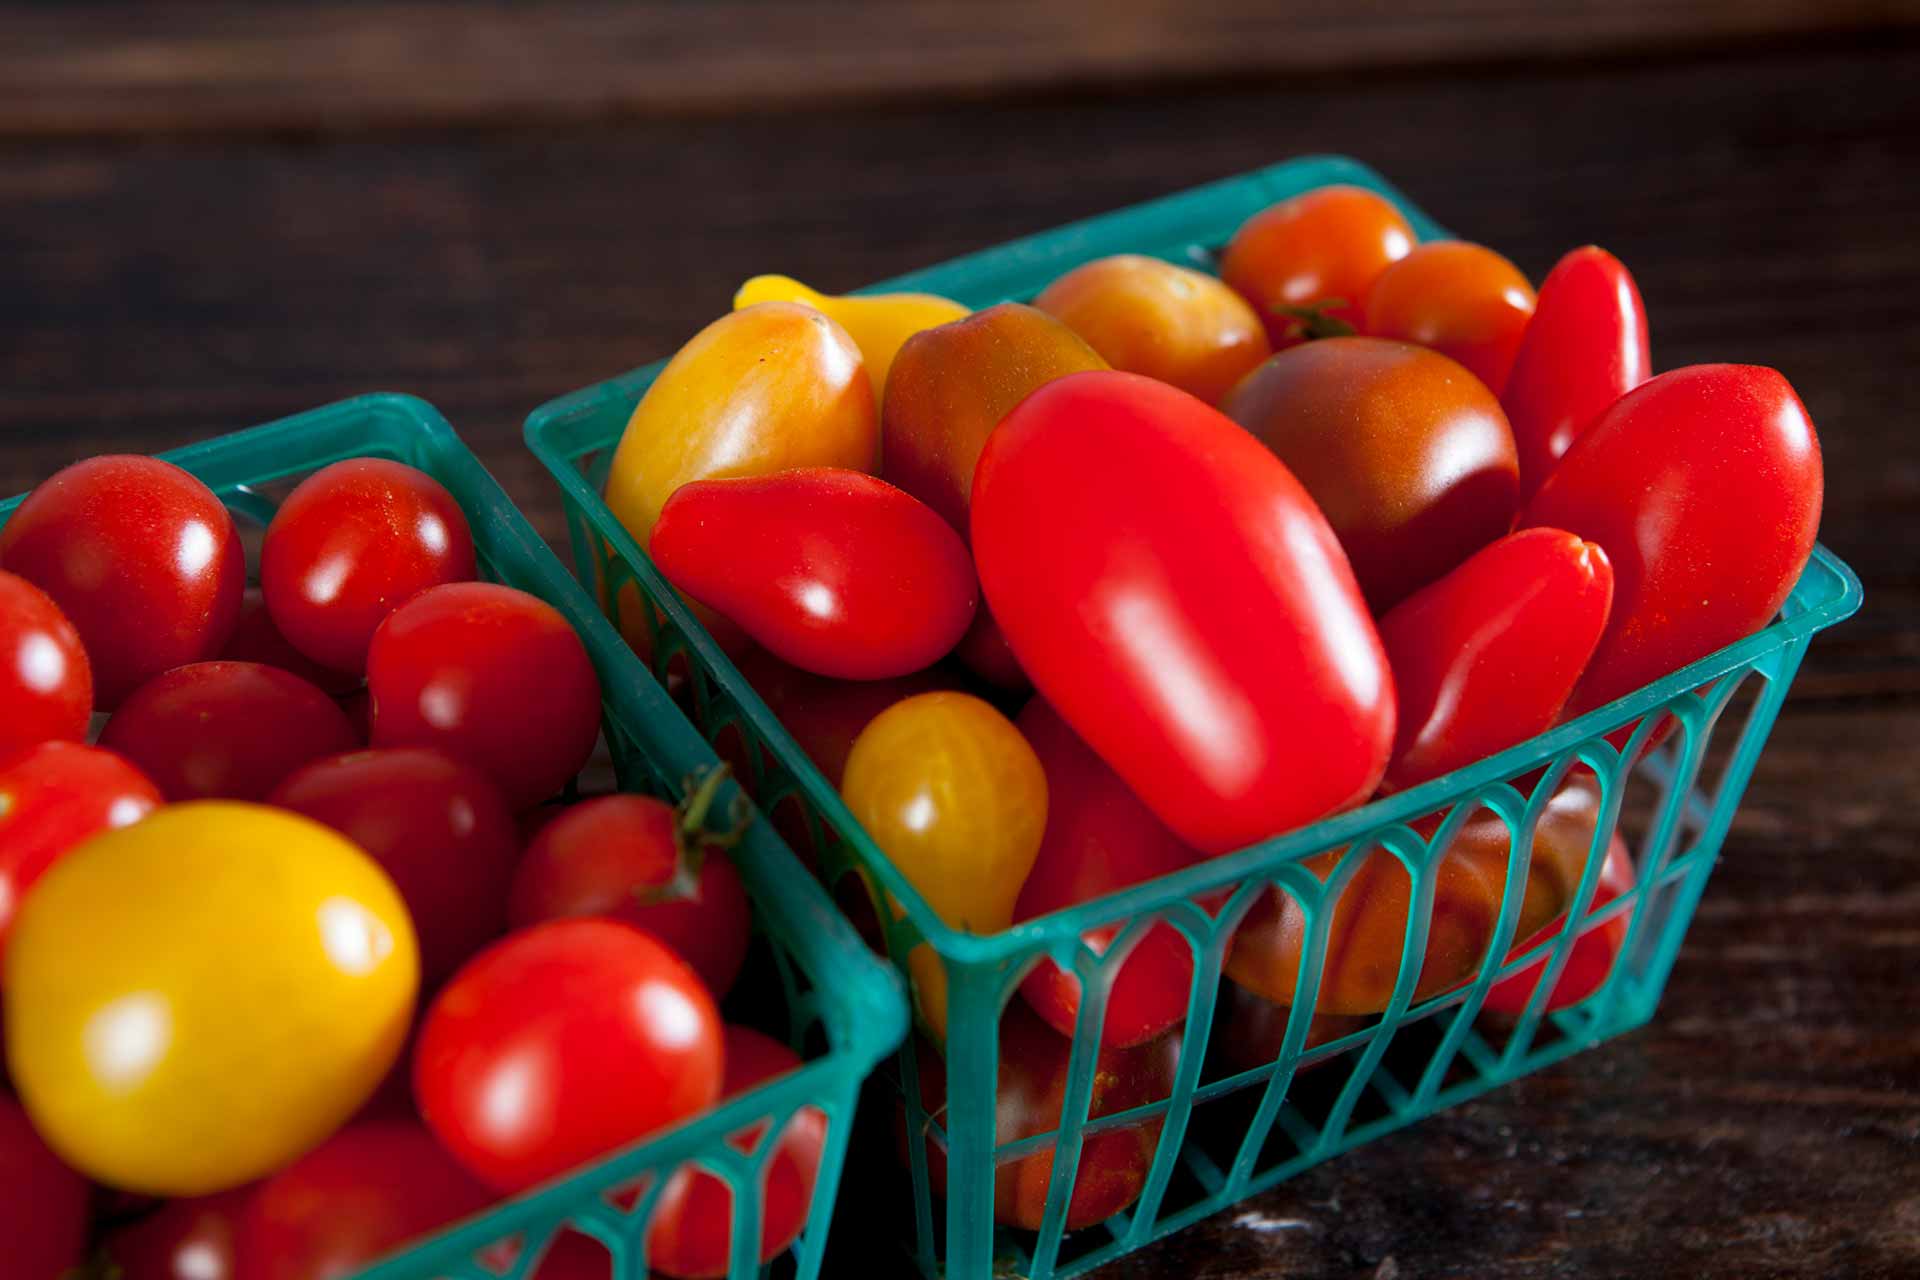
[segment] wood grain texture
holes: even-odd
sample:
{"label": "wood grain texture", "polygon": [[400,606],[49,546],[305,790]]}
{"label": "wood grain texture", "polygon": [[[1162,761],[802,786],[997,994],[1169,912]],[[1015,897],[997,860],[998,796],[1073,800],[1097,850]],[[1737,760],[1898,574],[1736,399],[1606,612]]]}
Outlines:
{"label": "wood grain texture", "polygon": [[1016,3],[922,0],[853,7],[844,0],[659,0],[528,5],[453,3],[267,5],[231,0],[177,7],[121,1],[77,6],[0,5],[0,134],[341,130],[376,124],[465,125],[618,115],[728,111],[874,100],[915,100],[1175,83],[1367,68],[1576,59],[1718,47],[1731,42],[1780,42],[1920,24],[1917,0],[1615,0],[1595,5],[1540,4],[1533,0],[1295,0],[1186,5],[1168,0],[1020,0]]}
{"label": "wood grain texture", "polygon": [[[1820,429],[1829,475],[1823,537],[1867,582],[1865,611],[1816,643],[1759,768],[1653,1025],[1330,1164],[1107,1269],[1102,1277],[1521,1277],[1684,1274],[1693,1277],[1909,1277],[1920,1268],[1920,620],[1920,236],[1920,48],[1886,39],[1869,48],[1620,66],[1257,83],[1222,90],[451,133],[0,144],[0,494],[19,490],[70,458],[107,449],[158,449],[378,387],[414,391],[438,402],[549,536],[561,536],[555,493],[518,441],[522,416],[542,399],[665,353],[724,307],[736,282],[757,270],[785,270],[843,288],[1104,209],[1306,151],[1349,151],[1387,172],[1450,227],[1504,249],[1537,278],[1567,246],[1597,240],[1633,265],[1647,299],[1659,367],[1728,358],[1780,366],[1802,392]],[[893,1274],[901,1264],[867,1209],[899,1176],[883,1164],[851,1171],[831,1274]]]}

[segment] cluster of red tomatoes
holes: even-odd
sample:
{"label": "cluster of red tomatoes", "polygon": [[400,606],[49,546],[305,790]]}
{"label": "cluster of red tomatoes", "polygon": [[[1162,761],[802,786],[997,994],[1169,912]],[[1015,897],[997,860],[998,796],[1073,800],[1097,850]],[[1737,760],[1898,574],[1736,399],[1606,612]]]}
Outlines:
{"label": "cluster of red tomatoes", "polygon": [[[557,609],[528,593],[478,580],[473,532],[452,495],[422,471],[380,458],[340,461],[294,487],[263,535],[253,593],[240,531],[215,494],[189,473],[155,458],[103,456],[69,466],[31,492],[0,531],[0,911],[8,1091],[0,1089],[0,1222],[11,1277],[56,1280],[97,1252],[123,1280],[314,1280],[345,1275],[405,1242],[800,1065],[787,1045],[720,1018],[747,951],[752,919],[743,884],[705,822],[720,770],[679,808],[631,793],[556,802],[596,750],[601,690],[588,651]],[[653,1268],[676,1278],[726,1274],[732,1195],[711,1173],[682,1169],[661,1193],[647,1232]],[[765,1255],[785,1249],[804,1225],[824,1139],[824,1116],[804,1110],[785,1129],[764,1173]],[[542,1280],[599,1280],[610,1269],[604,1248],[571,1234],[536,1269]]]}
{"label": "cluster of red tomatoes", "polygon": [[[1391,203],[1363,188],[1333,187],[1291,198],[1251,217],[1218,257],[1219,276],[1131,254],[1080,265],[1025,304],[968,309],[928,294],[825,297],[782,277],[760,277],[667,364],[634,413],[611,466],[606,500],[832,782],[871,837],[949,926],[984,933],[1167,873],[1458,769],[1607,703],[1764,626],[1783,603],[1812,549],[1822,498],[1820,448],[1801,401],[1775,370],[1726,364],[1652,373],[1644,308],[1626,267],[1598,247],[1574,249],[1535,290],[1517,268],[1487,247],[1417,238]],[[1194,967],[1188,943],[1163,923],[1124,957],[1107,1001],[1095,1115],[1165,1092]],[[1399,973],[1410,894],[1407,873],[1384,851],[1362,864],[1340,895],[1315,1011],[1333,1018],[1379,1014]],[[1470,980],[1487,957],[1504,895],[1509,833],[1486,813],[1463,827],[1442,864],[1418,995]],[[1003,1030],[1002,1141],[1053,1128],[1082,984],[1047,961],[1029,976]],[[1519,931],[1523,949],[1560,927],[1585,867],[1599,809],[1591,778],[1574,777],[1555,798],[1535,840]],[[1226,970],[1258,1018],[1294,1000],[1306,930],[1300,905],[1274,889],[1239,924]],[[1110,1216],[1137,1195],[1150,1134],[1108,1130],[1089,1143],[1069,1226]],[[1582,938],[1551,1004],[1587,997],[1606,977],[1625,922]],[[1037,1227],[1049,1155],[1000,1167],[1002,1218]],[[925,946],[908,958],[921,1023],[936,1042],[945,1035],[945,971]],[[1535,991],[1538,967],[1494,988],[1489,1007],[1518,1011]],[[1600,902],[1631,887],[1633,871],[1617,843],[1601,878]],[[646,632],[623,599],[620,619],[636,643]],[[1103,953],[1123,921],[1085,939]],[[1308,864],[1324,880],[1340,862],[1333,853]]]}

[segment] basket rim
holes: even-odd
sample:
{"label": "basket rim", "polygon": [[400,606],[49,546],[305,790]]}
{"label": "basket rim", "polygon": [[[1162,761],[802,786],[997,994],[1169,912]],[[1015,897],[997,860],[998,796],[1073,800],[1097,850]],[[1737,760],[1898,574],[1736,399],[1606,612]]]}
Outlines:
{"label": "basket rim", "polygon": [[[575,465],[578,456],[611,446],[618,437],[582,443],[581,429],[602,413],[619,408],[623,417],[667,361],[662,359],[554,398],[529,413],[523,429],[526,442],[579,511],[630,567],[747,715],[817,808],[900,905],[927,943],[952,965],[986,967],[1013,961],[1113,920],[1161,908],[1252,878],[1463,802],[1472,803],[1503,787],[1505,779],[1547,763],[1736,669],[1745,668],[1852,615],[1864,600],[1862,587],[1851,567],[1818,542],[1780,617],[1755,632],[1588,713],[1446,775],[1170,873],[981,935],[948,926],[845,809],[836,791],[679,598]],[[912,290],[947,294],[975,307],[1017,296],[997,287],[1010,276],[1060,269],[1122,249],[1120,238],[1152,234],[1157,243],[1128,250],[1174,257],[1193,242],[1220,239],[1253,210],[1303,191],[1340,183],[1368,187],[1394,202],[1424,240],[1449,237],[1447,231],[1371,167],[1343,155],[1301,157],[1107,212],[856,289],[855,294]],[[984,276],[989,285],[955,290],[956,278]],[[1245,211],[1222,213],[1224,202]]]}

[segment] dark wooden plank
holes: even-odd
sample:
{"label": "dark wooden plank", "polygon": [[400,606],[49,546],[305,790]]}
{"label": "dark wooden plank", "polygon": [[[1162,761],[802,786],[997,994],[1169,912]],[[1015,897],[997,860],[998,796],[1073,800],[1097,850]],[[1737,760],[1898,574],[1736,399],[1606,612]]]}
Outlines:
{"label": "dark wooden plank", "polygon": [[[439,402],[545,530],[559,534],[554,492],[517,441],[522,416],[541,399],[665,352],[720,310],[743,275],[782,268],[839,288],[1308,149],[1350,151],[1383,168],[1450,225],[1505,249],[1537,277],[1567,245],[1597,239],[1634,264],[1652,312],[1659,365],[1732,358],[1781,366],[1819,422],[1829,473],[1824,538],[1863,572],[1869,597],[1863,615],[1817,642],[1749,793],[1658,1018],[1646,1030],[1322,1168],[1105,1271],[1109,1277],[1694,1275],[1701,1277],[1910,1276],[1920,1271],[1920,1037],[1912,1018],[1920,953],[1920,663],[1920,385],[1910,374],[1920,347],[1920,49],[1883,49],[1623,67],[1245,86],[1217,92],[508,131],[347,139],[0,145],[0,494],[19,489],[70,457],[107,448],[159,448],[379,386],[415,391]],[[854,1173],[856,1204],[898,1177],[883,1165]],[[877,1229],[855,1215],[837,1237],[849,1249]]]}
{"label": "dark wooden plank", "polygon": [[1617,0],[1605,5],[1541,5],[1528,0],[1322,0],[1172,6],[1161,0],[1113,0],[1093,8],[1066,0],[1038,0],[983,7],[958,0],[906,0],[860,8],[836,0],[514,4],[260,5],[233,0],[186,7],[118,3],[0,8],[0,134],[335,130],[377,123],[474,124],[641,113],[717,112],[877,99],[914,100],[1202,81],[1280,73],[1604,57],[1910,26],[1920,21],[1917,0]]}

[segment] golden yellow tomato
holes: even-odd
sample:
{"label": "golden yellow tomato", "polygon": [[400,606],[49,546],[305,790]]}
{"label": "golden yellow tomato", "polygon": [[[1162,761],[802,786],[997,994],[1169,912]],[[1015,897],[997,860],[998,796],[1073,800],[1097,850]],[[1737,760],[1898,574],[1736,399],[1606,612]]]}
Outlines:
{"label": "golden yellow tomato", "polygon": [[844,327],[862,351],[877,405],[881,401],[891,363],[900,346],[913,334],[969,315],[968,307],[936,295],[912,292],[839,296],[822,294],[794,279],[779,275],[761,275],[748,280],[737,292],[733,303],[736,309],[774,300],[797,302],[823,312]]}
{"label": "golden yellow tomato", "polygon": [[17,919],[6,955],[6,1050],[12,1077],[38,1131],[69,1164],[101,1182],[142,1193],[176,1196],[207,1194],[266,1175],[321,1141],[357,1110],[391,1068],[406,1038],[418,981],[416,934],[399,894],[382,869],[348,840],[310,820],[255,804],[201,802],[168,806],[136,825],[98,836],[72,851],[39,881]]}
{"label": "golden yellow tomato", "polygon": [[[903,699],[872,720],[855,741],[845,767],[842,794],[851,813],[947,925],[974,933],[992,933],[1010,925],[1015,903],[1037,855],[1046,824],[1047,790],[1043,766],[1016,726],[986,702],[964,693],[937,691]],[[940,1038],[945,1030],[945,973],[937,956],[923,943],[908,959],[922,1019]]]}
{"label": "golden yellow tomato", "polygon": [[875,402],[859,349],[843,328],[816,309],[789,302],[767,302],[730,313],[706,327],[678,351],[649,388],[631,416],[612,461],[605,496],[613,513],[645,549],[662,506],[677,488],[693,480],[764,474],[800,467],[823,466],[872,471],[877,467],[879,440]]}

